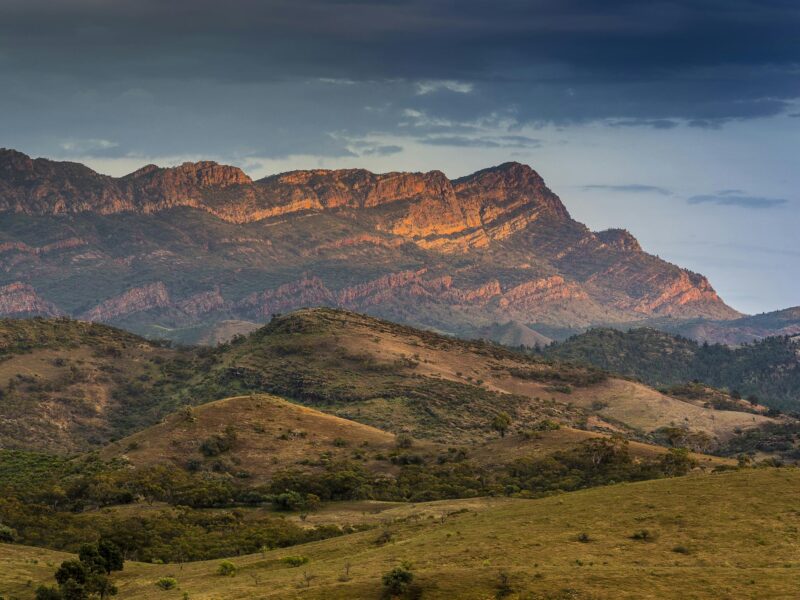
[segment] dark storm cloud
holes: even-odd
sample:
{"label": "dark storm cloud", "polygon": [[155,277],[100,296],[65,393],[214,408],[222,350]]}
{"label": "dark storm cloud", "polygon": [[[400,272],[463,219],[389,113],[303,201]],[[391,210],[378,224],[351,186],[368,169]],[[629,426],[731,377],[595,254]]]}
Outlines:
{"label": "dark storm cloud", "polygon": [[624,184],[612,185],[594,184],[582,186],[584,190],[591,191],[607,191],[629,193],[649,193],[667,196],[673,195],[671,191],[662,187],[643,184]]}
{"label": "dark storm cloud", "polygon": [[[23,147],[76,154],[63,148],[69,139],[106,140],[113,145],[83,151],[118,155],[215,151],[233,157],[303,154],[350,156],[346,139],[375,132],[415,134],[428,144],[434,132],[463,136],[448,129],[480,121],[512,126],[547,123],[565,124],[601,120],[618,127],[718,127],[730,121],[785,113],[800,94],[800,5],[788,0],[667,0],[663,2],[563,0],[327,0],[115,0],[0,0],[0,110],[9,117],[0,122],[0,136]],[[408,109],[428,118],[404,130]],[[485,139],[484,147],[502,143]]]}
{"label": "dark storm cloud", "polygon": [[745,195],[739,190],[723,190],[715,194],[701,195],[692,196],[687,200],[689,204],[712,204],[724,206],[732,206],[753,209],[766,209],[779,207],[787,204],[788,200],[780,198],[776,198]]}

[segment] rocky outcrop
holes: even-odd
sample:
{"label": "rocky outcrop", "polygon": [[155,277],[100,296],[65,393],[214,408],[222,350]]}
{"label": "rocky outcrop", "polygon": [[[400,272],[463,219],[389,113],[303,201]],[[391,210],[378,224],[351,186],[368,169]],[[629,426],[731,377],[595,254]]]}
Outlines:
{"label": "rocky outcrop", "polygon": [[104,301],[81,316],[83,320],[106,322],[135,313],[158,308],[165,308],[171,305],[170,297],[165,284],[161,281],[130,289],[119,295]]}
{"label": "rocky outcrop", "polygon": [[56,306],[40,297],[32,286],[19,282],[0,287],[0,315],[15,316],[43,316],[54,317],[63,314]]}
{"label": "rocky outcrop", "polygon": [[624,229],[608,229],[595,234],[602,243],[613,249],[625,252],[632,252],[643,251],[637,239],[631,233]]}
{"label": "rocky outcrop", "polygon": [[226,306],[226,302],[218,289],[198,293],[176,303],[176,308],[191,317],[199,317],[208,313],[224,309]]}

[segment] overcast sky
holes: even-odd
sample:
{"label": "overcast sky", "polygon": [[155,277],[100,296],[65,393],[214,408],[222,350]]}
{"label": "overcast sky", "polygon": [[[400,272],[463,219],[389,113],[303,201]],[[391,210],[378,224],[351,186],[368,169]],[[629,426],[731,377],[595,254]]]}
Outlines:
{"label": "overcast sky", "polygon": [[576,217],[595,229],[617,226],[631,229],[647,250],[706,275],[731,306],[750,313],[800,305],[800,4],[795,0],[628,0],[114,0],[0,0],[0,144],[37,156],[83,161],[101,172],[120,175],[151,161],[164,166],[202,157],[239,165],[254,177],[295,168],[362,166],[376,171],[440,169],[454,177],[510,159],[530,164],[541,174]]}

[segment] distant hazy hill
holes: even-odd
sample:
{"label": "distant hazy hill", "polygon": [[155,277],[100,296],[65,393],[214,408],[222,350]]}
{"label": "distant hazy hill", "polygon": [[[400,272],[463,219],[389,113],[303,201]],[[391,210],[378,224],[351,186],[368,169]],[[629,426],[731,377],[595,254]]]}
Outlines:
{"label": "distant hazy hill", "polygon": [[[736,348],[719,345],[700,344],[689,339],[646,328],[640,328],[625,332],[609,329],[594,329],[546,349],[545,355],[564,360],[571,360],[639,378],[650,385],[658,387],[682,383],[696,379],[713,386],[730,389],[744,396],[755,395],[761,403],[777,408],[795,410],[800,409],[800,342],[787,336],[768,338]],[[759,322],[762,318],[754,316],[753,321]]]}
{"label": "distant hazy hill", "polygon": [[777,311],[742,317],[737,319],[717,321],[705,319],[695,319],[683,321],[678,321],[658,319],[652,322],[653,326],[691,338],[701,342],[720,343],[731,345],[738,345],[748,343],[771,336],[800,336],[800,306]]}
{"label": "distant hazy hill", "polygon": [[565,206],[532,168],[511,162],[450,181],[441,172],[376,174],[360,169],[296,171],[254,181],[237,168],[209,162],[188,163],[167,170],[150,165],[119,179],[101,175],[82,165],[31,158],[14,150],[1,150],[0,167],[0,315],[65,315],[114,324],[136,331],[183,337],[221,321],[267,322],[272,314],[310,306],[341,307],[457,334],[512,320],[546,335],[599,324],[632,322],[653,317],[731,319],[741,316],[722,301],[705,278],[645,253],[630,233],[616,229],[595,233],[571,218]]}

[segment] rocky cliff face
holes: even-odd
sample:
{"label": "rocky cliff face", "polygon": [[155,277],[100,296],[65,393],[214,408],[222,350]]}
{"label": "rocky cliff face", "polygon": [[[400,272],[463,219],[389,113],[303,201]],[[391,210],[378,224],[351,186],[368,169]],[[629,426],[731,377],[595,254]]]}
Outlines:
{"label": "rocky cliff face", "polygon": [[54,317],[63,314],[56,306],[40,297],[32,286],[17,282],[0,287],[0,315],[11,316],[41,316]]}
{"label": "rocky cliff face", "polygon": [[[649,317],[731,319],[740,316],[722,301],[705,278],[647,254],[630,232],[615,229],[594,233],[572,219],[561,201],[531,167],[511,162],[451,181],[442,172],[374,174],[361,169],[294,171],[254,181],[237,168],[206,161],[165,169],[150,165],[119,179],[100,175],[82,165],[30,158],[12,150],[1,150],[0,161],[0,286],[0,314],[67,314],[137,327],[159,319],[162,325],[177,327],[226,319],[264,320],[274,313],[305,306],[339,306],[457,333],[511,320],[525,327],[535,324],[566,328],[640,320]],[[33,288],[49,290],[45,300]]]}
{"label": "rocky cliff face", "polygon": [[0,150],[0,209],[34,215],[92,212],[105,215],[123,212],[151,213],[181,206],[201,209],[231,223],[246,223],[308,211],[394,207],[393,213],[375,224],[378,229],[412,240],[422,247],[453,251],[487,246],[492,239],[504,239],[545,213],[567,220],[569,215],[558,197],[549,190],[540,176],[528,166],[510,162],[452,182],[442,172],[374,174],[360,169],[297,171],[270,177],[254,182],[238,168],[210,162],[185,163],[177,167],[163,169],[151,164],[119,179],[97,174],[83,165],[30,158],[12,150]]}

